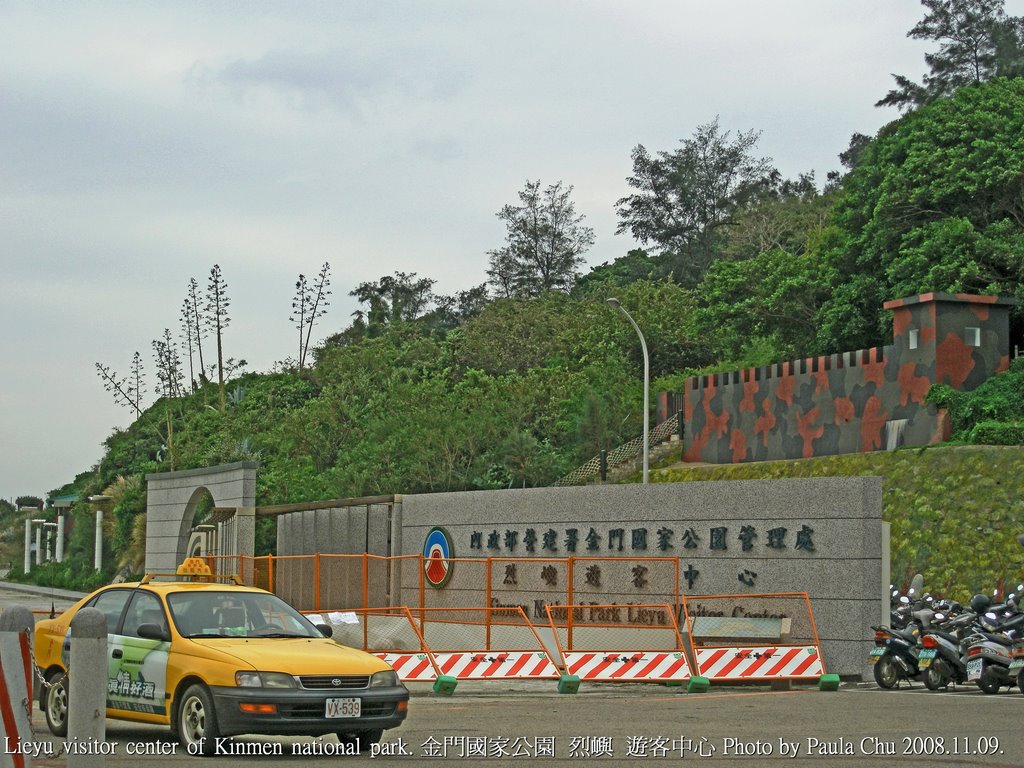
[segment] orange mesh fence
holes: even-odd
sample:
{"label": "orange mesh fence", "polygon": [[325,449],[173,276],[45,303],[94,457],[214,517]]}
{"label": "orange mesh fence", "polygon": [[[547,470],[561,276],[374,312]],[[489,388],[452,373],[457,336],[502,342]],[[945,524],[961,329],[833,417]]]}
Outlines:
{"label": "orange mesh fence", "polygon": [[214,556],[206,559],[217,573],[242,573],[245,582],[268,589],[298,608],[311,610],[406,605],[419,608],[519,608],[535,622],[547,623],[546,606],[572,604],[679,603],[679,562],[677,558],[462,558],[432,559],[417,555],[388,557],[365,555],[322,554],[249,558]]}
{"label": "orange mesh fence", "polygon": [[691,676],[690,667],[676,621],[675,610],[667,603],[657,604],[625,604],[546,606],[551,630],[557,644],[565,672],[585,680],[616,681],[655,681],[686,680]]}
{"label": "orange mesh fence", "polygon": [[698,673],[711,680],[746,681],[816,678],[825,672],[820,645],[812,610],[806,593],[779,593],[774,594],[692,596],[683,598],[687,629],[692,645]]}
{"label": "orange mesh fence", "polygon": [[[414,575],[417,579],[411,583],[403,565],[402,578],[404,604],[426,608],[459,608],[469,606],[479,606],[486,599],[484,594],[488,580],[489,561],[485,559],[463,558],[451,558],[444,560],[422,559],[422,565]],[[431,585],[431,580],[442,585],[437,587]]]}
{"label": "orange mesh fence", "polygon": [[558,668],[548,649],[522,609],[518,606],[510,608],[411,609],[411,614],[421,620],[422,635],[436,662],[440,674],[463,679],[550,679],[559,677]]}
{"label": "orange mesh fence", "polygon": [[273,592],[273,556],[253,557],[253,576],[251,584],[259,588]]}
{"label": "orange mesh fence", "polygon": [[278,556],[273,560],[274,580],[274,593],[299,610],[313,610],[317,608],[316,570],[314,556]]}
{"label": "orange mesh fence", "polygon": [[319,554],[317,574],[319,582],[319,598],[318,607],[327,606],[350,609],[367,607],[364,602],[364,585],[366,581],[364,570],[364,557],[360,555]]}

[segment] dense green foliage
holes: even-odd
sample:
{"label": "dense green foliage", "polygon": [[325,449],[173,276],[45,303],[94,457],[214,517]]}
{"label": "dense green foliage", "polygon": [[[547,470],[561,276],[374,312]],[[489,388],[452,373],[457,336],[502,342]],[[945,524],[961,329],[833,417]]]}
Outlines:
{"label": "dense green foliage", "polygon": [[963,442],[994,445],[1024,445],[1024,357],[1014,360],[1009,370],[990,378],[975,390],[968,392],[957,391],[946,385],[934,385],[928,393],[927,401],[947,410],[950,418],[954,439]]}
{"label": "dense green foliage", "polygon": [[893,582],[906,586],[915,572],[923,573],[928,591],[964,601],[974,593],[1008,585],[1012,590],[1024,573],[1024,549],[1016,539],[1024,510],[1024,448],[971,447],[943,447],[724,466],[673,467],[652,471],[651,482],[842,476],[881,476],[883,480],[883,518],[891,524],[891,567]]}
{"label": "dense green foliage", "polygon": [[834,290],[818,312],[818,349],[856,349],[874,344],[884,337],[888,321],[880,309],[881,301],[931,290],[1024,296],[1024,143],[1024,79],[1000,80],[961,89],[955,98],[941,100],[911,113],[883,129],[862,154],[859,163],[844,182],[833,213],[833,232],[825,238],[821,250],[823,270]]}

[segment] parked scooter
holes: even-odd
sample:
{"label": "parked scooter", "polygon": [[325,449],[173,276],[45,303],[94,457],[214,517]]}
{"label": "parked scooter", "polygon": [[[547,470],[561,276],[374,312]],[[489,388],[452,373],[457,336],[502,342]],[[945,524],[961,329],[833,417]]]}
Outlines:
{"label": "parked scooter", "polygon": [[918,654],[918,664],[925,686],[931,690],[937,690],[946,687],[951,683],[962,684],[967,682],[967,674],[962,645],[963,638],[977,617],[973,612],[964,612],[961,605],[944,601],[933,618],[934,624],[920,636],[921,647]]}
{"label": "parked scooter", "polygon": [[991,610],[991,600],[985,595],[976,595],[971,602],[971,607],[978,615],[979,621],[964,642],[966,649],[964,659],[968,681],[976,682],[982,691],[989,694],[995,694],[1004,686],[1011,687],[1019,682],[1010,667],[1013,657],[1014,638],[1024,629],[1024,613],[1017,611],[1016,596],[1012,594],[1007,603]]}
{"label": "parked scooter", "polygon": [[[918,665],[918,640],[922,627],[928,627],[934,613],[926,600],[920,600],[923,577],[916,575],[907,595],[897,599],[899,606],[891,611],[892,627],[873,626],[875,647],[869,652],[869,661],[872,665],[874,679],[881,688],[890,689],[896,687],[901,680],[915,680],[920,678],[921,670]],[[907,624],[901,628],[897,625],[902,624],[905,618]]]}

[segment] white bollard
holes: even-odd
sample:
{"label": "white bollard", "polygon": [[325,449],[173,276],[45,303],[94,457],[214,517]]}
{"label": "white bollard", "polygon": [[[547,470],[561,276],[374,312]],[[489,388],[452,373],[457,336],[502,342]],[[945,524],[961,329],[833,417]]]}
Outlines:
{"label": "white bollard", "polygon": [[[105,712],[107,685],[107,624],[105,615],[96,608],[84,608],[77,612],[71,623],[71,645],[68,674],[69,686],[68,721],[68,741],[74,741],[83,746],[100,745],[105,739]],[[98,748],[82,749],[83,755],[71,749],[68,754],[68,768],[103,768],[105,760]]]}

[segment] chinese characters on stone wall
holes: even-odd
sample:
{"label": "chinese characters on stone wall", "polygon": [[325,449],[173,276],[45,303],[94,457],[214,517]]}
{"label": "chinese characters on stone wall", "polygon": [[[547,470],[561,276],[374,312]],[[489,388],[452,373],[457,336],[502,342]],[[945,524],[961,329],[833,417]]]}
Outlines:
{"label": "chinese characters on stone wall", "polygon": [[[518,557],[535,554],[557,557],[578,555],[593,557],[607,556],[616,557],[620,552],[646,557],[682,557],[700,550],[715,552],[735,551],[750,553],[761,547],[764,552],[776,552],[790,548],[807,553],[815,553],[814,529],[805,524],[793,532],[782,525],[761,530],[750,524],[737,526],[713,526],[699,531],[692,526],[678,531],[663,525],[654,530],[646,527],[609,529],[604,535],[591,526],[585,533],[583,528],[545,529],[530,527],[522,531],[512,529],[470,532],[470,550],[492,557]],[[558,587],[559,570],[551,563],[540,566],[540,577],[548,587]],[[600,564],[590,564],[584,574],[584,584],[600,589],[602,576]],[[642,589],[648,584],[647,566],[637,565],[632,568],[632,583],[635,588]],[[518,563],[506,563],[502,584],[509,586],[519,586]],[[701,572],[690,562],[681,573],[688,590],[693,590]],[[747,587],[754,587],[757,572],[743,567],[737,574],[737,581]]]}

